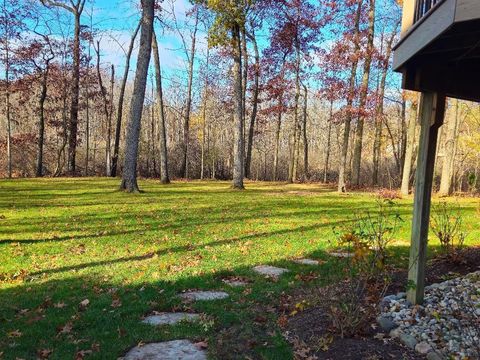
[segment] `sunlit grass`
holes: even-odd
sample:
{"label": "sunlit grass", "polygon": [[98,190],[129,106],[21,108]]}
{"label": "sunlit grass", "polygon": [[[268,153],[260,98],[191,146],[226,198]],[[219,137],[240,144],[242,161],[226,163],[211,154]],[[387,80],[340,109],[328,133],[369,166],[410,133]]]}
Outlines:
{"label": "sunlit grass", "polygon": [[[77,351],[91,351],[89,358],[114,359],[139,342],[184,338],[199,340],[207,338],[214,344],[218,331],[243,324],[246,332],[262,339],[251,350],[259,356],[275,359],[291,358],[291,354],[277,331],[274,335],[255,325],[255,309],[259,305],[278,301],[278,294],[298,284],[294,275],[313,270],[293,263],[291,259],[304,256],[319,258],[326,261],[317,271],[321,281],[327,281],[335,265],[325,253],[334,237],[333,229],[351,221],[354,217],[376,210],[375,195],[368,194],[339,195],[329,188],[319,185],[287,185],[279,183],[248,183],[245,192],[231,191],[228,182],[188,182],[163,186],[152,180],[140,182],[143,193],[134,195],[116,191],[119,181],[110,179],[44,179],[32,180],[0,181],[0,351],[5,359],[35,358],[38,350],[52,350],[51,359],[72,359]],[[192,310],[208,314],[212,320],[202,324],[155,328],[140,324],[141,317],[154,310],[165,311],[184,306],[174,294],[190,288],[227,290],[232,298],[218,302],[192,305]],[[391,249],[397,263],[406,265],[412,198],[397,201],[396,209],[404,220],[397,233]],[[469,244],[478,243],[480,232],[478,225],[479,199],[463,198],[452,201],[463,214]],[[269,263],[286,267],[293,271],[276,283],[265,280],[251,272],[251,266]],[[231,289],[220,280],[224,275],[241,275],[255,280],[250,290]],[[86,309],[79,308],[78,304],[86,298],[91,302]],[[71,332],[58,331],[68,323],[72,325]],[[268,326],[275,331],[274,314]],[[121,306],[111,306],[114,299],[121,301]],[[210,351],[214,357],[217,350],[212,344]]]}

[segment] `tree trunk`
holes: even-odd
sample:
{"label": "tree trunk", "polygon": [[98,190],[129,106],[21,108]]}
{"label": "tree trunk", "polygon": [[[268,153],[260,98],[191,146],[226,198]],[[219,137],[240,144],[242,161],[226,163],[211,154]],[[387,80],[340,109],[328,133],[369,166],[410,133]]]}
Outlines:
{"label": "tree trunk", "polygon": [[205,152],[207,124],[207,116],[208,94],[208,88],[209,84],[208,80],[209,62],[209,49],[207,46],[206,63],[206,68],[205,79],[203,99],[202,114],[202,132],[201,155],[201,170],[200,179],[203,180],[205,175],[204,176],[205,168]]}
{"label": "tree trunk", "polygon": [[401,192],[405,196],[409,194],[409,190],[410,178],[412,167],[414,149],[416,140],[416,136],[415,134],[416,130],[417,114],[417,104],[412,101],[410,109],[409,123],[408,128],[407,138],[407,142],[405,154],[405,158],[402,177]]}
{"label": "tree trunk", "polygon": [[37,152],[36,175],[38,177],[43,177],[43,155],[44,141],[45,125],[44,106],[47,95],[47,83],[49,70],[49,66],[48,62],[42,76],[41,85],[41,91],[39,99],[39,112],[38,135],[38,140],[37,138],[38,145]]}
{"label": "tree trunk", "polygon": [[198,10],[196,10],[195,26],[193,32],[191,48],[189,59],[188,79],[187,100],[184,121],[183,144],[183,155],[181,167],[180,172],[184,178],[188,178],[188,160],[189,138],[190,118],[192,103],[192,96],[193,78],[194,64],[196,48],[196,36],[198,27],[199,15]]}
{"label": "tree trunk", "polygon": [[[388,40],[385,55],[385,61],[382,65],[382,73],[379,88],[375,117],[375,133],[374,138],[373,161],[373,172],[372,181],[374,186],[378,185],[379,181],[379,170],[382,140],[384,109],[384,98],[387,78],[389,67],[389,62],[392,52],[392,48],[396,33],[394,30]],[[397,25],[395,29],[399,26]]]}
{"label": "tree trunk", "polygon": [[309,178],[308,148],[307,127],[307,121],[308,115],[307,117],[308,95],[308,90],[306,86],[304,84],[304,97],[303,118],[303,129],[304,161],[304,173],[305,179]]}
{"label": "tree trunk", "polygon": [[349,81],[349,88],[347,100],[347,112],[344,124],[343,141],[341,151],[338,186],[338,192],[346,192],[346,170],[349,145],[349,141],[352,117],[352,110],[355,93],[355,85],[358,63],[358,59],[357,55],[360,48],[359,38],[360,28],[360,20],[362,8],[362,0],[359,0],[358,2],[355,20],[354,31],[355,52]]}
{"label": "tree trunk", "polygon": [[275,148],[274,153],[273,174],[273,180],[276,181],[278,180],[278,172],[279,152],[279,148],[280,136],[282,117],[282,111],[283,101],[281,95],[279,98],[279,108],[277,118],[276,128],[275,135]]}
{"label": "tree trunk", "polygon": [[235,24],[232,28],[233,59],[234,61],[233,71],[234,81],[234,124],[235,128],[233,176],[233,188],[238,189],[244,189],[243,178],[244,180],[244,136],[243,131],[244,127],[243,120],[243,108],[242,95],[243,91],[242,82],[242,68],[241,49],[240,28],[238,24]]}
{"label": "tree trunk", "polygon": [[12,163],[11,140],[11,124],[10,101],[10,83],[9,78],[10,80],[9,70],[10,66],[9,65],[9,57],[8,42],[6,46],[5,67],[6,89],[6,104],[5,102],[6,107],[5,112],[6,112],[7,132],[7,172],[8,178],[12,178]]}
{"label": "tree trunk", "polygon": [[354,185],[359,186],[360,184],[360,177],[363,142],[364,124],[364,116],[362,113],[365,107],[368,95],[369,81],[374,47],[375,25],[375,0],[370,0],[369,15],[369,20],[368,39],[366,53],[364,63],[364,69],[359,102],[359,109],[360,113],[358,119],[355,135],[355,140],[353,160],[353,166],[352,181]]}
{"label": "tree trunk", "polygon": [[245,164],[245,174],[246,178],[250,178],[251,165],[253,144],[254,131],[257,113],[258,105],[259,89],[260,67],[260,58],[257,41],[254,33],[252,31],[252,34],[248,34],[248,36],[253,43],[255,58],[254,84],[253,95],[253,101],[252,111],[250,119],[248,138],[246,159]]}
{"label": "tree trunk", "polygon": [[331,135],[333,116],[333,100],[331,100],[330,103],[330,108],[329,115],[327,141],[326,152],[324,170],[324,178],[322,182],[327,183],[328,178],[329,166],[330,157],[331,149]]}
{"label": "tree trunk", "polygon": [[247,92],[248,74],[248,54],[247,45],[246,32],[244,26],[241,30],[241,47],[242,65],[243,69],[242,76],[242,102],[243,120],[244,128],[243,132],[245,137],[246,129],[245,130],[246,123],[246,96]]}
{"label": "tree trunk", "polygon": [[452,180],[454,167],[456,142],[457,141],[456,137],[459,119],[459,101],[454,99],[455,103],[455,116],[450,118],[448,122],[448,126],[446,132],[446,139],[444,153],[440,187],[438,195],[442,196],[446,196],[451,195],[453,187],[452,186]]}
{"label": "tree trunk", "polygon": [[148,70],[151,52],[154,12],[154,0],[142,0],[143,7],[141,25],[140,45],[137,64],[130,110],[130,118],[127,129],[125,154],[124,169],[120,189],[130,192],[139,192],[137,181],[137,161],[138,155],[139,137],[141,126],[141,119],[143,110]]}
{"label": "tree trunk", "polygon": [[117,110],[116,125],[114,148],[112,159],[111,176],[116,178],[117,174],[117,170],[119,154],[120,143],[121,129],[123,113],[123,108],[125,91],[130,67],[130,61],[131,55],[133,51],[134,45],[135,40],[139,31],[141,25],[141,21],[135,30],[134,34],[132,36],[126,56],[125,70],[120,88]]}
{"label": "tree trunk", "polygon": [[[101,95],[102,95],[103,105],[103,111],[106,124],[106,128],[107,132],[105,142],[106,142],[105,153],[106,176],[111,176],[110,159],[110,143],[111,121],[109,103],[107,96],[107,91],[103,83],[100,65],[100,42],[101,41],[97,40],[97,46],[95,49],[97,57],[96,69],[97,71],[97,77]],[[112,70],[112,82],[114,75]]]}
{"label": "tree trunk", "polygon": [[68,139],[68,171],[70,175],[75,175],[76,167],[76,150],[77,142],[78,120],[79,96],[80,63],[80,38],[81,26],[80,21],[81,11],[78,10],[74,13],[75,17],[74,38],[73,45],[73,70],[72,79],[71,96],[70,117]]}
{"label": "tree trunk", "polygon": [[293,143],[291,151],[288,182],[293,184],[296,180],[297,166],[297,152],[298,140],[300,133],[299,128],[298,130],[299,124],[298,113],[300,93],[300,68],[301,64],[300,49],[298,34],[296,34],[295,37],[296,64],[295,67],[296,74],[295,85],[294,116],[293,137]]}
{"label": "tree trunk", "polygon": [[161,71],[160,60],[157,40],[156,37],[155,32],[153,32],[152,45],[152,49],[154,61],[156,84],[157,97],[159,101],[159,110],[160,114],[159,129],[160,162],[160,176],[162,184],[169,184],[170,182],[169,174],[168,169],[168,160],[167,143],[165,122],[165,118],[163,97],[163,93]]}

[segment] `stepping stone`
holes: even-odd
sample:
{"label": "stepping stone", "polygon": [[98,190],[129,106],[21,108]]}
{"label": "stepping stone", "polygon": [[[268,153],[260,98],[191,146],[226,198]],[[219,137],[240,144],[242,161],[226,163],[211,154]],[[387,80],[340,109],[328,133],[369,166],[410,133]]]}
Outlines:
{"label": "stepping stone", "polygon": [[289,272],[289,270],[288,269],[280,268],[272,266],[265,265],[261,265],[253,268],[254,271],[262,275],[264,275],[270,277],[277,278],[283,274]]}
{"label": "stepping stone", "polygon": [[294,262],[299,264],[306,265],[313,265],[311,266],[319,265],[319,261],[311,259],[307,259],[306,258],[302,259],[298,259],[294,260]]}
{"label": "stepping stone", "polygon": [[248,283],[244,281],[238,280],[234,280],[224,279],[223,282],[228,285],[234,287],[243,287],[247,285],[248,285]]}
{"label": "stepping stone", "polygon": [[230,295],[225,292],[217,291],[193,291],[189,292],[183,293],[179,295],[181,298],[188,300],[197,301],[208,301],[225,299],[229,297],[229,296]]}
{"label": "stepping stone", "polygon": [[350,258],[354,256],[354,254],[353,253],[345,252],[330,252],[329,255],[334,257],[343,258]]}
{"label": "stepping stone", "polygon": [[165,313],[154,315],[149,316],[145,318],[142,322],[146,324],[157,326],[164,325],[173,325],[177,324],[181,322],[191,322],[199,319],[199,314],[185,313],[178,312],[180,313]]}
{"label": "stepping stone", "polygon": [[123,360],[207,360],[207,355],[205,351],[198,348],[191,342],[187,340],[175,340],[166,342],[145,344],[145,345],[134,347],[124,356]]}

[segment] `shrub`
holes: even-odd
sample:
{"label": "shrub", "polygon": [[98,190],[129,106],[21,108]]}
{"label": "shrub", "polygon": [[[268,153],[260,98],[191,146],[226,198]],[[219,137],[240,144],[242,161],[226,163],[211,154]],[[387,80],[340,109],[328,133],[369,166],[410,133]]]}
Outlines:
{"label": "shrub", "polygon": [[438,205],[433,206],[433,210],[431,218],[431,228],[435,235],[439,240],[443,251],[451,258],[458,261],[459,252],[465,243],[466,234],[463,230],[463,220],[459,211],[457,211],[453,205],[445,201],[441,201]]}
{"label": "shrub", "polygon": [[329,294],[329,309],[328,313],[333,330],[337,332],[343,337],[357,335],[366,330],[367,326],[375,319],[379,312],[379,304],[384,295],[389,284],[389,279],[386,273],[387,247],[392,240],[401,219],[395,208],[395,204],[392,200],[378,199],[377,204],[377,211],[373,213],[369,212],[362,218],[356,218],[349,227],[341,231],[335,231],[340,246],[347,247],[354,255],[347,260],[345,270],[346,280]]}

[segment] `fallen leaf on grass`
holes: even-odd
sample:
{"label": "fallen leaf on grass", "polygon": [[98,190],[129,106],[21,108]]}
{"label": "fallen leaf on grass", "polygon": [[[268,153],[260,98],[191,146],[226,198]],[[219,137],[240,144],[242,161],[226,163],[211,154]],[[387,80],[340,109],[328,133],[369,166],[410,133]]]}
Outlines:
{"label": "fallen leaf on grass", "polygon": [[14,330],[7,333],[7,336],[10,338],[17,338],[22,336],[23,335],[22,332],[21,332],[17,329],[18,330]]}
{"label": "fallen leaf on grass", "polygon": [[53,305],[55,309],[56,308],[63,308],[67,306],[64,302],[59,302]]}
{"label": "fallen leaf on grass", "polygon": [[90,350],[79,350],[75,355],[75,360],[82,360],[84,359],[86,355],[90,355],[93,352]]}
{"label": "fallen leaf on grass", "polygon": [[111,304],[111,307],[116,308],[121,307],[122,305],[122,303],[120,299],[119,298],[115,298],[115,300],[114,298]]}
{"label": "fallen leaf on grass", "polygon": [[79,306],[82,308],[86,308],[89,304],[90,303],[89,299],[85,299],[79,303]]}
{"label": "fallen leaf on grass", "polygon": [[67,322],[65,325],[58,328],[57,329],[59,334],[67,334],[71,332],[73,328],[73,326],[71,322]]}
{"label": "fallen leaf on grass", "polygon": [[53,352],[53,350],[49,349],[39,349],[41,350],[37,350],[37,356],[41,359],[48,359]]}

